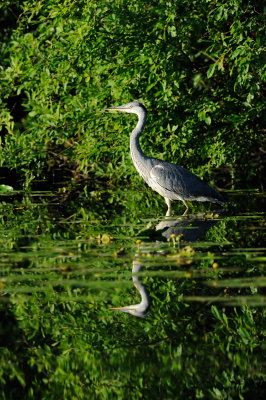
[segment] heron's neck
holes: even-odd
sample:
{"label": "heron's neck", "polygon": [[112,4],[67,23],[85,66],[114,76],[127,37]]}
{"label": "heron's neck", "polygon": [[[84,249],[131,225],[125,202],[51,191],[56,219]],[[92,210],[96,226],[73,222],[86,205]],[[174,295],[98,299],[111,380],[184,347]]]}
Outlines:
{"label": "heron's neck", "polygon": [[130,150],[133,161],[139,156],[144,157],[146,157],[142,151],[139,142],[139,138],[142,131],[145,125],[147,115],[145,111],[144,110],[140,112],[142,113],[138,113],[138,122],[136,126],[132,132],[130,138]]}
{"label": "heron's neck", "polygon": [[148,292],[144,285],[140,282],[134,282],[134,285],[139,292],[141,296],[141,301],[139,304],[140,307],[144,309],[146,309],[148,308],[150,304],[150,300]]}
{"label": "heron's neck", "polygon": [[136,274],[140,272],[144,269],[144,265],[138,260],[134,260],[133,263],[132,273],[133,273],[132,279],[135,287],[137,289],[141,296],[141,302],[137,305],[133,305],[132,308],[138,307],[138,309],[142,311],[146,310],[147,311],[149,307],[150,303],[149,293],[145,287],[142,283],[142,278]]}

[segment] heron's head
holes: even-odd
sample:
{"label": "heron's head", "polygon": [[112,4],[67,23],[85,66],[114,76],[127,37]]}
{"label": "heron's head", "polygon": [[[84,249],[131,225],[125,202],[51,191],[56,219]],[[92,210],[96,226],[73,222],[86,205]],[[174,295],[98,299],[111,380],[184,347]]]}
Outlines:
{"label": "heron's head", "polygon": [[147,112],[146,108],[144,106],[141,102],[137,101],[133,101],[124,105],[111,107],[106,108],[105,110],[110,111],[117,111],[131,113],[138,114],[138,115],[143,113],[146,114]]}

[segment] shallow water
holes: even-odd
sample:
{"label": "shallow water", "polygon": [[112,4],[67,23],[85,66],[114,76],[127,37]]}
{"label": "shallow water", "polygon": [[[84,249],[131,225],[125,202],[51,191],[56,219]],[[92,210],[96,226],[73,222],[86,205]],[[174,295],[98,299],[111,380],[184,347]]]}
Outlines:
{"label": "shallow water", "polygon": [[[3,223],[0,231],[1,255],[1,267],[2,301],[8,294],[13,293],[12,301],[22,301],[21,294],[45,290],[53,290],[54,285],[73,287],[77,286],[90,287],[97,298],[97,291],[102,288],[107,290],[102,300],[112,297],[112,288],[130,286],[132,261],[137,260],[143,264],[142,277],[150,278],[163,277],[173,280],[184,279],[193,280],[197,296],[185,296],[188,301],[219,301],[231,304],[265,304],[265,298],[260,288],[265,288],[266,278],[263,274],[265,265],[265,216],[262,210],[246,211],[232,215],[227,210],[216,210],[208,212],[190,213],[185,216],[162,217],[149,219],[140,217],[135,225],[123,216],[120,221],[117,215],[114,220],[89,220],[87,214],[84,219],[76,218],[76,214],[66,218],[59,214],[55,217],[55,208],[59,203],[51,201],[45,202],[39,200],[53,196],[50,192],[40,193],[36,192],[28,196],[26,203],[8,203],[8,211],[2,215]],[[232,192],[230,196],[243,196],[242,192]],[[45,208],[44,215],[38,215],[38,207],[40,212]],[[125,236],[127,228],[131,228],[129,236]],[[225,294],[221,294],[221,288],[226,288]],[[87,292],[83,300],[87,302]],[[262,195],[256,194],[260,201]],[[241,293],[242,288],[246,288],[245,292]],[[45,229],[41,226],[45,222]],[[11,219],[8,214],[11,210]]]}
{"label": "shallow water", "polygon": [[[64,393],[65,398],[71,397],[75,391],[86,389],[92,398],[146,398],[156,389],[159,398],[167,392],[166,398],[249,398],[250,393],[256,389],[261,396],[266,367],[262,355],[265,345],[262,326],[265,321],[266,286],[265,265],[266,261],[264,195],[253,191],[234,191],[226,193],[230,202],[223,210],[204,204],[196,205],[188,215],[182,216],[182,207],[176,204],[174,217],[165,218],[160,215],[165,211],[164,203],[153,203],[153,198],[144,199],[132,191],[126,195],[110,196],[110,212],[103,202],[110,194],[98,192],[79,205],[74,201],[65,201],[56,193],[17,193],[1,196],[0,255],[0,312],[7,324],[1,329],[4,337],[16,331],[7,356],[16,363],[26,365],[35,379],[29,383],[25,367],[17,368],[13,378],[15,396],[22,386],[26,397],[33,398],[41,391],[53,398]],[[73,378],[63,390],[61,380],[67,371],[73,371]],[[89,384],[82,378],[84,371],[92,376]],[[50,359],[55,351],[64,363]],[[131,309],[111,310],[135,304]],[[94,198],[103,199],[100,205]],[[4,367],[3,375],[10,373]],[[86,360],[78,356],[81,351]]]}

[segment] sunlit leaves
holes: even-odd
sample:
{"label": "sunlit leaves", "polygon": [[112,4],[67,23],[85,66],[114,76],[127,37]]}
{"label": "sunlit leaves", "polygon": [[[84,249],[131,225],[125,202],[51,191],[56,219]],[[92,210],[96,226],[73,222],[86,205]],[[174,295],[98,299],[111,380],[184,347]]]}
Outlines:
{"label": "sunlit leaves", "polygon": [[[128,149],[128,136],[135,121],[130,118],[105,115],[102,111],[107,105],[120,104],[136,99],[142,100],[150,111],[143,137],[142,146],[147,153],[202,171],[210,158],[215,166],[230,163],[250,162],[249,154],[262,146],[262,135],[253,132],[260,132],[263,103],[261,87],[263,77],[262,16],[259,4],[255,7],[251,2],[241,6],[237,0],[228,0],[222,4],[212,1],[138,1],[133,2],[107,1],[103,3],[94,1],[65,1],[45,0],[37,3],[30,1],[18,2],[14,0],[13,5],[18,16],[18,24],[8,31],[2,50],[1,90],[4,102],[1,121],[5,138],[0,157],[0,163],[17,170],[22,174],[46,175],[46,161],[43,155],[52,146],[64,146],[70,139],[74,145],[65,149],[65,155],[74,164],[79,163],[79,168],[86,173],[92,168],[96,168],[103,175],[110,175],[107,165],[112,164],[113,180],[119,180],[124,175],[135,175]],[[11,11],[4,7],[3,21],[11,19]],[[24,115],[18,115],[13,106],[14,101],[20,105]],[[167,136],[168,126],[178,128],[171,137]],[[215,137],[216,148],[206,145]]]}

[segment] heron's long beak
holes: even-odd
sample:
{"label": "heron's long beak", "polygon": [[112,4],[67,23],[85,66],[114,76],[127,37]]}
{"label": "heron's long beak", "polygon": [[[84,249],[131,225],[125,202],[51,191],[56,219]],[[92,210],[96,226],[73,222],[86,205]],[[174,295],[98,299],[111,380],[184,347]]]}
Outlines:
{"label": "heron's long beak", "polygon": [[106,108],[105,111],[113,111],[111,110],[123,111],[128,109],[129,108],[123,105],[122,106],[118,106],[110,107]]}
{"label": "heron's long beak", "polygon": [[129,312],[129,311],[128,307],[124,306],[126,307],[114,307],[109,309],[109,310],[114,311],[118,311],[125,312],[125,313]]}

